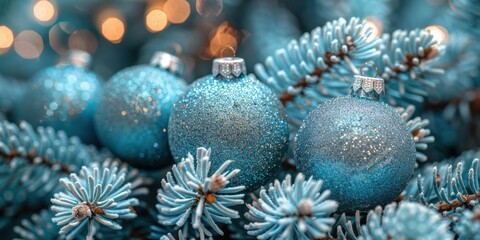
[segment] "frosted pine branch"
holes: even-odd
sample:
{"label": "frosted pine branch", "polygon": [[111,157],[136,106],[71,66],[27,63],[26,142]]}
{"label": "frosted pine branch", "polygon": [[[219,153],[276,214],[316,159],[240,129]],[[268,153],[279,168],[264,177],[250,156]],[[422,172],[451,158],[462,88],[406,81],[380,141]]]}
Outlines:
{"label": "frosted pine branch", "polygon": [[252,205],[248,204],[249,212],[244,216],[252,222],[245,226],[249,235],[255,236],[259,239],[316,239],[327,236],[331,226],[336,221],[329,216],[336,211],[338,207],[338,203],[332,200],[327,200],[331,192],[327,190],[321,191],[323,181],[317,181],[311,178],[305,181],[304,175],[299,173],[292,185],[290,174],[281,183],[277,180],[270,186],[268,190],[262,189],[258,200],[253,202]]}
{"label": "frosted pine branch", "polygon": [[427,162],[427,156],[421,151],[425,151],[428,147],[428,145],[434,143],[435,139],[431,134],[431,130],[427,128],[429,124],[429,119],[423,119],[419,117],[412,118],[415,111],[415,107],[413,105],[409,105],[407,108],[397,107],[397,111],[405,122],[407,126],[408,130],[412,135],[415,142],[417,162]]}
{"label": "frosted pine branch", "polygon": [[87,229],[86,239],[92,239],[96,232],[99,224],[117,230],[123,229],[116,219],[126,219],[135,218],[136,214],[132,207],[140,204],[136,198],[131,198],[131,183],[125,183],[126,177],[128,172],[126,166],[120,167],[101,167],[95,166],[87,167],[83,166],[79,175],[72,173],[69,178],[60,178],[60,182],[66,191],[55,194],[51,201],[53,205],[51,208],[56,213],[52,220],[58,225],[62,226],[58,234],[67,234],[67,239],[71,239],[78,235],[83,229]]}
{"label": "frosted pine branch", "polygon": [[[196,161],[191,154],[172,167],[172,172],[168,172],[166,178],[162,180],[162,187],[158,192],[157,198],[159,203],[156,206],[159,212],[158,217],[158,221],[160,225],[173,227],[172,233],[165,234],[164,238],[173,238],[173,234],[178,233],[179,239],[186,239],[189,235],[201,239],[212,238],[213,234],[211,230],[217,234],[224,235],[218,224],[232,224],[231,219],[240,217],[237,211],[230,208],[243,203],[244,194],[239,193],[245,189],[245,186],[227,187],[231,178],[238,174],[240,170],[236,169],[232,170],[227,170],[228,166],[233,160],[227,160],[214,172],[210,174],[210,161],[211,149],[197,148]],[[154,234],[153,238],[160,238],[159,234]]]}

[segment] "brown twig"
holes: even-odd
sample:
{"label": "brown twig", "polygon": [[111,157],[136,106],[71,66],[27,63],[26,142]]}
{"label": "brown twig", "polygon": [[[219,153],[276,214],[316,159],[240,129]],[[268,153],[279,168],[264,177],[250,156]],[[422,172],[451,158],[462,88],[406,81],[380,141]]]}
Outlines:
{"label": "brown twig", "polygon": [[44,157],[36,156],[36,152],[29,152],[26,156],[22,156],[21,154],[16,151],[13,151],[9,154],[4,154],[0,153],[0,158],[2,158],[6,160],[6,161],[10,161],[18,157],[22,157],[23,158],[31,164],[41,164],[45,165],[50,168],[51,168],[55,165],[60,165],[59,171],[64,173],[69,174],[71,173],[71,169],[68,165],[64,165],[57,163],[50,162],[48,158]]}
{"label": "brown twig", "polygon": [[453,210],[459,207],[466,206],[470,206],[469,202],[472,201],[478,200],[480,197],[480,191],[479,193],[470,195],[462,195],[462,202],[457,200],[452,201],[449,205],[449,203],[442,202],[437,205],[438,208],[440,212],[448,211]]}

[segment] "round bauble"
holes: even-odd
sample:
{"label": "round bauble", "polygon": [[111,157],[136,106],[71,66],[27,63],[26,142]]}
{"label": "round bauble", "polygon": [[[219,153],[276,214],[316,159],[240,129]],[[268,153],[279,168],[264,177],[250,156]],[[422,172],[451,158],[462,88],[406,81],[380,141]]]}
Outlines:
{"label": "round bauble", "polygon": [[370,99],[355,97],[343,97],[330,100],[320,105],[307,116],[297,135],[296,140],[295,158],[298,170],[308,176],[324,180],[324,186],[332,192],[332,198],[338,201],[341,212],[352,212],[356,210],[369,210],[378,205],[385,205],[395,200],[400,194],[412,176],[416,161],[414,141],[405,124],[394,108],[380,102]]}
{"label": "round bauble", "polygon": [[[93,119],[98,100],[101,94],[103,81],[97,75],[86,68],[87,63],[90,57],[87,53],[79,51],[70,52],[67,60],[54,67],[50,67],[36,74],[30,82],[30,86],[26,91],[24,97],[19,103],[18,109],[14,111],[14,118],[19,121],[24,120],[35,126],[50,126],[58,130],[63,130],[70,136],[78,136],[84,143],[95,143],[96,141]],[[86,60],[81,62],[79,59]]]}
{"label": "round bauble", "polygon": [[[169,54],[160,52],[153,57],[151,65],[139,65],[127,68],[117,73],[106,83],[104,93],[101,98],[95,117],[95,124],[98,136],[103,144],[118,157],[136,167],[143,168],[160,168],[169,164],[173,163],[168,145],[167,129],[169,117],[174,103],[187,87],[185,81],[179,77],[181,70],[178,66],[181,60]],[[165,66],[161,65],[160,61],[167,62]]]}
{"label": "round bauble", "polygon": [[221,58],[214,61],[213,74],[197,80],[185,94],[175,103],[169,124],[169,138],[170,146],[174,159],[178,162],[190,152],[194,154],[198,147],[212,148],[211,160],[212,164],[211,169],[217,169],[225,160],[234,160],[232,168],[237,168],[241,170],[240,174],[231,181],[233,185],[245,185],[248,190],[253,190],[268,182],[279,168],[288,147],[288,129],[285,112],[280,103],[270,89],[256,79],[246,76],[243,58]]}

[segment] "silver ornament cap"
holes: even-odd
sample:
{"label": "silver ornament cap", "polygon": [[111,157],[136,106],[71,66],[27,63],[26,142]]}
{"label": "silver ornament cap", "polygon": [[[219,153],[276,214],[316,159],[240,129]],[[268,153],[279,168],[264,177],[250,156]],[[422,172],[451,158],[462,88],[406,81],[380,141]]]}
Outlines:
{"label": "silver ornament cap", "polygon": [[[367,62],[361,67],[360,74],[362,75],[354,75],[354,77],[350,92],[350,95],[356,97],[368,99],[378,101],[380,100],[380,96],[385,92],[384,80],[381,78],[377,78],[378,72],[376,65],[371,62]],[[364,76],[363,71],[364,67],[368,64],[373,66],[376,72],[375,77],[370,77]]]}
{"label": "silver ornament cap", "polygon": [[182,60],[176,56],[166,52],[161,51],[156,51],[151,59],[150,65],[157,67],[158,67],[171,73],[178,76],[182,76],[184,71],[184,64]]}
{"label": "silver ornament cap", "polygon": [[245,76],[247,74],[246,69],[245,62],[243,58],[233,57],[221,57],[223,58],[218,58],[214,59],[212,69],[212,74],[214,78],[218,78],[219,77],[227,79],[237,78],[243,75]]}
{"label": "silver ornament cap", "polygon": [[86,68],[90,66],[92,58],[90,54],[88,52],[81,50],[76,49],[72,49],[67,52],[67,54],[60,60],[59,64],[70,64],[76,66],[80,66]]}

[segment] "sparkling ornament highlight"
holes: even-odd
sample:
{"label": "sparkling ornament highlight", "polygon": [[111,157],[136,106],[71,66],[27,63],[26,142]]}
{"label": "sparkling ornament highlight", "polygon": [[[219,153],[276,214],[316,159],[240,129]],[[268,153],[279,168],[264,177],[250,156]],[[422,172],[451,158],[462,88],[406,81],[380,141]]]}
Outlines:
{"label": "sparkling ornament highlight", "polygon": [[416,161],[415,143],[404,122],[395,109],[383,103],[377,101],[383,91],[383,79],[360,76],[355,76],[351,91],[351,96],[332,99],[319,106],[307,116],[296,138],[296,161],[298,170],[308,176],[324,180],[324,187],[332,191],[332,199],[339,202],[340,211],[351,212],[358,210],[368,210],[378,205],[384,205],[390,203],[398,197],[412,175]]}
{"label": "sparkling ornament highlight", "polygon": [[31,82],[31,87],[26,91],[25,96],[19,103],[18,109],[14,112],[16,121],[24,120],[30,123],[33,127],[42,126],[50,126],[58,130],[62,130],[66,132],[68,136],[78,136],[84,143],[96,143],[96,138],[93,123],[93,118],[102,89],[102,80],[94,73],[86,69],[90,61],[90,55],[84,51],[75,50],[69,52],[65,61],[56,66],[48,68],[35,75]]}
{"label": "sparkling ornament highlight", "polygon": [[235,159],[235,162],[231,163],[232,167],[240,169],[243,173],[231,180],[234,186],[245,185],[249,191],[257,188],[271,179],[279,168],[288,146],[288,129],[284,109],[269,88],[260,82],[247,76],[243,58],[219,58],[214,60],[213,67],[213,74],[197,80],[191,87],[191,89],[176,102],[169,122],[169,141],[174,159],[178,162],[186,152],[194,152],[197,146],[204,146],[217,150],[211,155],[212,168],[219,168],[226,159]]}
{"label": "sparkling ornament highlight", "polygon": [[164,52],[157,52],[153,57],[150,65],[139,65],[127,68],[117,73],[105,84],[105,91],[100,101],[95,118],[95,124],[98,135],[102,143],[107,147],[117,156],[135,166],[141,168],[158,168],[168,165],[171,161],[171,156],[168,145],[167,129],[169,117],[174,103],[185,90],[187,86],[184,80],[179,77],[183,71],[183,64],[179,58]]}

